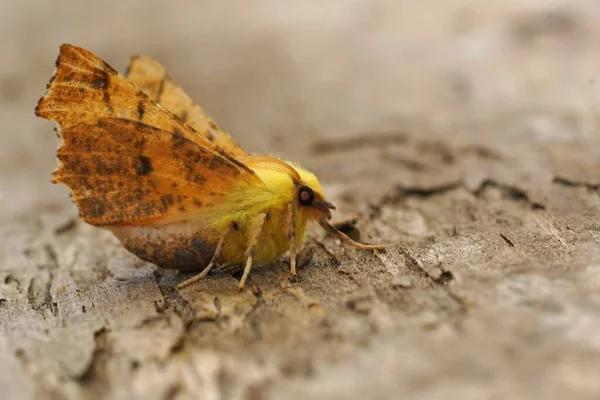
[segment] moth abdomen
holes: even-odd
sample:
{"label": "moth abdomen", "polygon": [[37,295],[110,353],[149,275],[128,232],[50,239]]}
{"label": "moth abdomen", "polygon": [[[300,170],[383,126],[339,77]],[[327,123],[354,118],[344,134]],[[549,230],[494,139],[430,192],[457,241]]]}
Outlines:
{"label": "moth abdomen", "polygon": [[202,236],[191,228],[189,222],[167,227],[163,226],[130,226],[108,227],[121,242],[126,249],[140,258],[166,269],[174,269],[182,271],[199,271],[206,267],[209,263],[216,247],[216,243],[210,239]]}

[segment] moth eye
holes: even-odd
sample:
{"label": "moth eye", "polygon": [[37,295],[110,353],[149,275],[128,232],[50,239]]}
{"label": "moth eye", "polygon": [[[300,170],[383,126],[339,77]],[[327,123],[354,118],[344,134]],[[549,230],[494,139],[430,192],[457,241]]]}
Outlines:
{"label": "moth eye", "polygon": [[310,187],[306,186],[302,186],[299,190],[299,201],[301,205],[308,206],[312,204],[314,200],[315,196],[313,191]]}

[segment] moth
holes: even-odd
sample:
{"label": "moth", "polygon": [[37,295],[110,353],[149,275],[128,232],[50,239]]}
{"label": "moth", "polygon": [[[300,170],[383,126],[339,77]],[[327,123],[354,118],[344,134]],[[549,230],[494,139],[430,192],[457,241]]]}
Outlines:
{"label": "moth", "polygon": [[100,58],[85,49],[64,43],[60,48],[55,71],[35,110],[37,117],[55,121],[61,143],[57,152],[59,163],[51,181],[67,185],[85,223],[110,230],[128,250],[140,258],[164,268],[202,272],[178,285],[182,288],[206,276],[213,266],[245,265],[238,288],[243,288],[254,263],[271,264],[289,250],[291,277],[296,276],[296,252],[302,241],[308,221],[315,221],[329,232],[357,248],[369,250],[382,249],[382,246],[357,243],[329,223],[335,208],[325,197],[322,187],[314,174],[292,163],[274,157],[247,153],[204,112],[166,73],[165,69],[150,57],[138,56],[132,58],[125,78]]}

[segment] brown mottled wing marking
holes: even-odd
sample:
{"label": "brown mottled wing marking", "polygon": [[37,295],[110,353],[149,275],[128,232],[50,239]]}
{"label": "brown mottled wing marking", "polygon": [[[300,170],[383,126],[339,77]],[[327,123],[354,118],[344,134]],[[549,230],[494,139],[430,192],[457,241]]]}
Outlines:
{"label": "brown mottled wing marking", "polygon": [[90,52],[82,48],[67,44],[62,44],[56,63],[56,70],[48,85],[47,93],[39,101],[35,111],[39,117],[56,121],[62,129],[81,123],[95,125],[99,118],[115,117],[133,120],[170,132],[178,133],[182,137],[202,145],[206,150],[222,157],[228,162],[235,164],[245,178],[257,179],[253,172],[207,138],[197,132],[179,118],[151,99],[135,85],[119,74],[105,62]]}
{"label": "brown mottled wing marking", "polygon": [[131,59],[126,77],[143,90],[146,94],[183,120],[198,132],[219,146],[234,157],[239,159],[248,155],[227,133],[220,129],[212,119],[204,112],[200,106],[196,105],[183,89],[170,78],[163,67],[157,61],[145,56],[136,56]]}
{"label": "brown mottled wing marking", "polygon": [[260,178],[250,169],[153,100],[102,60],[88,51],[78,47],[66,44],[61,46],[55,72],[48,85],[47,93],[39,101],[35,111],[38,116],[56,121],[63,141],[58,153],[61,164],[55,172],[54,181],[63,183],[70,187],[82,217],[93,225],[137,225],[177,221],[205,213],[235,186],[262,184]]}
{"label": "brown mottled wing marking", "polygon": [[243,181],[243,173],[237,165],[218,155],[213,153],[203,146],[176,133],[170,132],[132,120],[117,118],[100,118],[91,124],[85,123],[70,126],[62,130],[63,141],[58,151],[60,165],[54,174],[54,182],[62,182],[71,188],[73,198],[79,208],[81,217],[88,223],[101,226],[128,225],[137,225],[176,221],[188,218],[199,217],[210,210],[211,206],[218,203]]}

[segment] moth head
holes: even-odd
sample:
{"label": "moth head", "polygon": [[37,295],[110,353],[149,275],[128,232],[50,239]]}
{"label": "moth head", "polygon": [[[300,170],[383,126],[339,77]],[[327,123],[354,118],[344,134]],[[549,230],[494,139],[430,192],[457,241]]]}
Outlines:
{"label": "moth head", "polygon": [[299,210],[307,215],[308,219],[319,221],[323,220],[327,221],[331,219],[332,215],[331,211],[335,210],[335,206],[326,200],[323,190],[316,176],[310,172],[299,168],[297,170],[300,180],[295,183],[296,193],[296,203]]}
{"label": "moth head", "polygon": [[327,231],[337,236],[345,242],[358,248],[368,250],[383,249],[383,246],[373,245],[367,245],[355,242],[345,234],[329,223],[335,206],[326,200],[323,190],[318,180],[314,174],[297,166],[291,164],[269,156],[250,156],[241,160],[256,171],[263,170],[274,171],[281,175],[288,176],[293,184],[294,196],[293,200],[297,213],[301,213],[309,220],[316,221]]}
{"label": "moth head", "polygon": [[297,168],[301,182],[296,184],[297,196],[297,203],[300,211],[305,212],[310,220],[315,220],[328,232],[337,236],[343,241],[355,247],[366,250],[381,250],[385,246],[373,245],[368,245],[356,242],[328,222],[332,217],[332,210],[335,210],[335,206],[326,200],[321,186],[315,175],[303,169]]}

